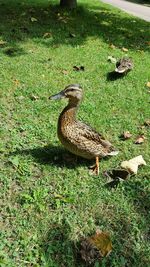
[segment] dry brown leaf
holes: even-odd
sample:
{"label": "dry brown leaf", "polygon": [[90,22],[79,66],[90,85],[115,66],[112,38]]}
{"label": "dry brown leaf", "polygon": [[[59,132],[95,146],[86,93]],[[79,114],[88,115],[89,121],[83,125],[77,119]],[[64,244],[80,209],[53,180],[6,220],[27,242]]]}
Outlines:
{"label": "dry brown leaf", "polygon": [[150,88],[150,82],[147,82],[146,86]]}
{"label": "dry brown leaf", "polygon": [[43,38],[49,38],[53,35],[52,34],[51,32],[46,32],[45,34],[44,32]]}
{"label": "dry brown leaf", "polygon": [[150,119],[149,119],[145,121],[144,124],[145,126],[150,127]]}
{"label": "dry brown leaf", "polygon": [[135,141],[135,144],[142,144],[145,140],[145,136],[143,135],[139,135]]}
{"label": "dry brown leaf", "polygon": [[128,50],[128,49],[124,47],[121,49],[123,52],[127,52]]}
{"label": "dry brown leaf", "polygon": [[145,129],[145,124],[138,127],[142,130]]}
{"label": "dry brown leaf", "polygon": [[90,243],[94,245],[98,250],[101,256],[108,256],[112,250],[112,244],[109,234],[107,232],[103,232],[99,230],[95,232],[97,233],[95,234],[88,239]]}
{"label": "dry brown leaf", "polygon": [[110,48],[115,49],[117,47],[115,45],[111,44],[110,43]]}
{"label": "dry brown leaf", "polygon": [[39,99],[39,97],[33,94],[31,96],[30,94],[30,99],[34,101]]}
{"label": "dry brown leaf", "polygon": [[122,135],[121,136],[122,139],[125,140],[129,139],[133,136],[132,135],[129,131],[124,131]]}
{"label": "dry brown leaf", "polygon": [[95,234],[90,237],[84,239],[81,243],[81,248],[80,253],[83,260],[86,261],[87,264],[91,264],[98,260],[102,260],[102,257],[108,256],[112,250],[112,243],[109,235],[107,232],[103,232],[99,230],[97,230]]}
{"label": "dry brown leaf", "polygon": [[66,70],[62,70],[62,74],[67,75],[68,75],[69,72]]}
{"label": "dry brown leaf", "polygon": [[17,79],[13,79],[13,81],[15,85],[15,86],[19,86],[20,85],[20,81]]}

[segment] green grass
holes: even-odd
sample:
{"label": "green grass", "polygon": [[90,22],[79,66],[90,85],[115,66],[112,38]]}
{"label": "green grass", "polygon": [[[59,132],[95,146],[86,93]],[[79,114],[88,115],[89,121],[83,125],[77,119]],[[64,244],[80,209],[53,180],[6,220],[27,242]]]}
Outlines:
{"label": "green grass", "polygon": [[[2,154],[1,171],[1,246],[1,266],[16,267],[32,266],[37,267],[70,267],[85,266],[78,256],[77,245],[81,237],[92,234],[97,227],[110,233],[113,244],[113,250],[110,256],[94,266],[101,267],[150,266],[150,256],[149,231],[150,219],[149,214],[150,202],[149,181],[150,171],[149,128],[139,129],[145,120],[150,118],[149,97],[148,89],[145,85],[150,79],[150,57],[148,49],[149,35],[149,23],[143,21],[97,1],[79,1],[77,10],[70,12],[59,9],[55,2],[44,0],[21,1],[13,0],[9,1],[0,0],[0,39],[7,42],[0,45],[0,60],[1,74],[0,78],[1,98],[1,134],[2,140],[0,149]],[[67,102],[49,102],[48,97],[62,89],[70,83],[80,83],[84,89],[84,99],[79,112],[78,117],[91,125],[108,138],[120,151],[118,156],[100,163],[101,168],[99,178],[88,175],[88,167],[92,163],[79,159],[75,164],[67,162],[68,154],[62,147],[58,140],[56,132],[58,115]],[[119,166],[122,160],[128,159],[142,154],[148,165],[139,169],[138,175],[120,183],[117,188],[108,189],[103,172]],[[107,61],[109,55],[119,58],[126,54],[121,50],[122,46],[128,49],[127,55],[134,59],[135,69],[122,79],[110,80],[107,74],[113,70],[115,66]],[[133,135],[132,139],[124,142],[120,140],[119,135],[125,130],[129,130]],[[135,137],[143,131],[147,139],[139,146],[134,144]],[[79,72],[72,71],[74,65],[85,66],[85,71]],[[46,32],[51,32],[50,38],[42,38]],[[37,100],[32,100],[32,95],[39,96]],[[69,33],[76,34],[74,38],[69,37]],[[32,22],[31,17],[36,17],[37,21]],[[110,48],[110,44],[116,45],[115,49]],[[67,70],[68,74],[63,74],[63,70]]]}

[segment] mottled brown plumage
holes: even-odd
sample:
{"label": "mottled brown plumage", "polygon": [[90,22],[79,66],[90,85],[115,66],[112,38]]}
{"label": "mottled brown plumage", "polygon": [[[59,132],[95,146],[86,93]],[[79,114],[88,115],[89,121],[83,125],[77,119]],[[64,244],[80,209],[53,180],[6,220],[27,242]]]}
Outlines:
{"label": "mottled brown plumage", "polygon": [[50,99],[68,98],[69,100],[68,104],[61,113],[59,117],[58,123],[58,127],[57,134],[58,132],[58,137],[61,142],[67,150],[76,155],[84,158],[91,159],[96,158],[96,170],[94,167],[94,171],[98,174],[99,172],[98,159],[110,155],[115,155],[119,153],[114,149],[111,143],[104,138],[104,137],[89,126],[82,122],[76,119],[76,113],[81,100],[83,95],[81,87],[77,84],[67,86],[62,92],[50,97]]}
{"label": "mottled brown plumage", "polygon": [[117,61],[116,66],[115,72],[119,73],[121,74],[126,73],[131,70],[132,70],[134,66],[133,62],[131,58],[124,57],[122,58],[121,59]]}

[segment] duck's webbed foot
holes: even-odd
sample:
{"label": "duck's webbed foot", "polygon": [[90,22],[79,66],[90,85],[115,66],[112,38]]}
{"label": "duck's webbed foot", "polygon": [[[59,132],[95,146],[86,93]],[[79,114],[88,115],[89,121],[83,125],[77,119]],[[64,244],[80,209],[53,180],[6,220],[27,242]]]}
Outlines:
{"label": "duck's webbed foot", "polygon": [[92,166],[90,166],[90,174],[93,175],[97,175],[95,176],[99,175],[99,157],[96,157],[96,164],[95,164]]}

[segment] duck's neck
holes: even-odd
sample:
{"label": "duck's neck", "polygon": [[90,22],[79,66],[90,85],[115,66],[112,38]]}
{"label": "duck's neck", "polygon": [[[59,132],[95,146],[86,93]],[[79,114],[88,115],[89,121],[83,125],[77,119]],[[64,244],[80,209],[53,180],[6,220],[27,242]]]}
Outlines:
{"label": "duck's neck", "polygon": [[75,122],[76,120],[76,116],[77,110],[79,106],[79,101],[75,101],[77,102],[73,101],[72,103],[70,100],[68,104],[61,113],[59,119],[59,121],[62,121],[59,123],[71,124]]}

